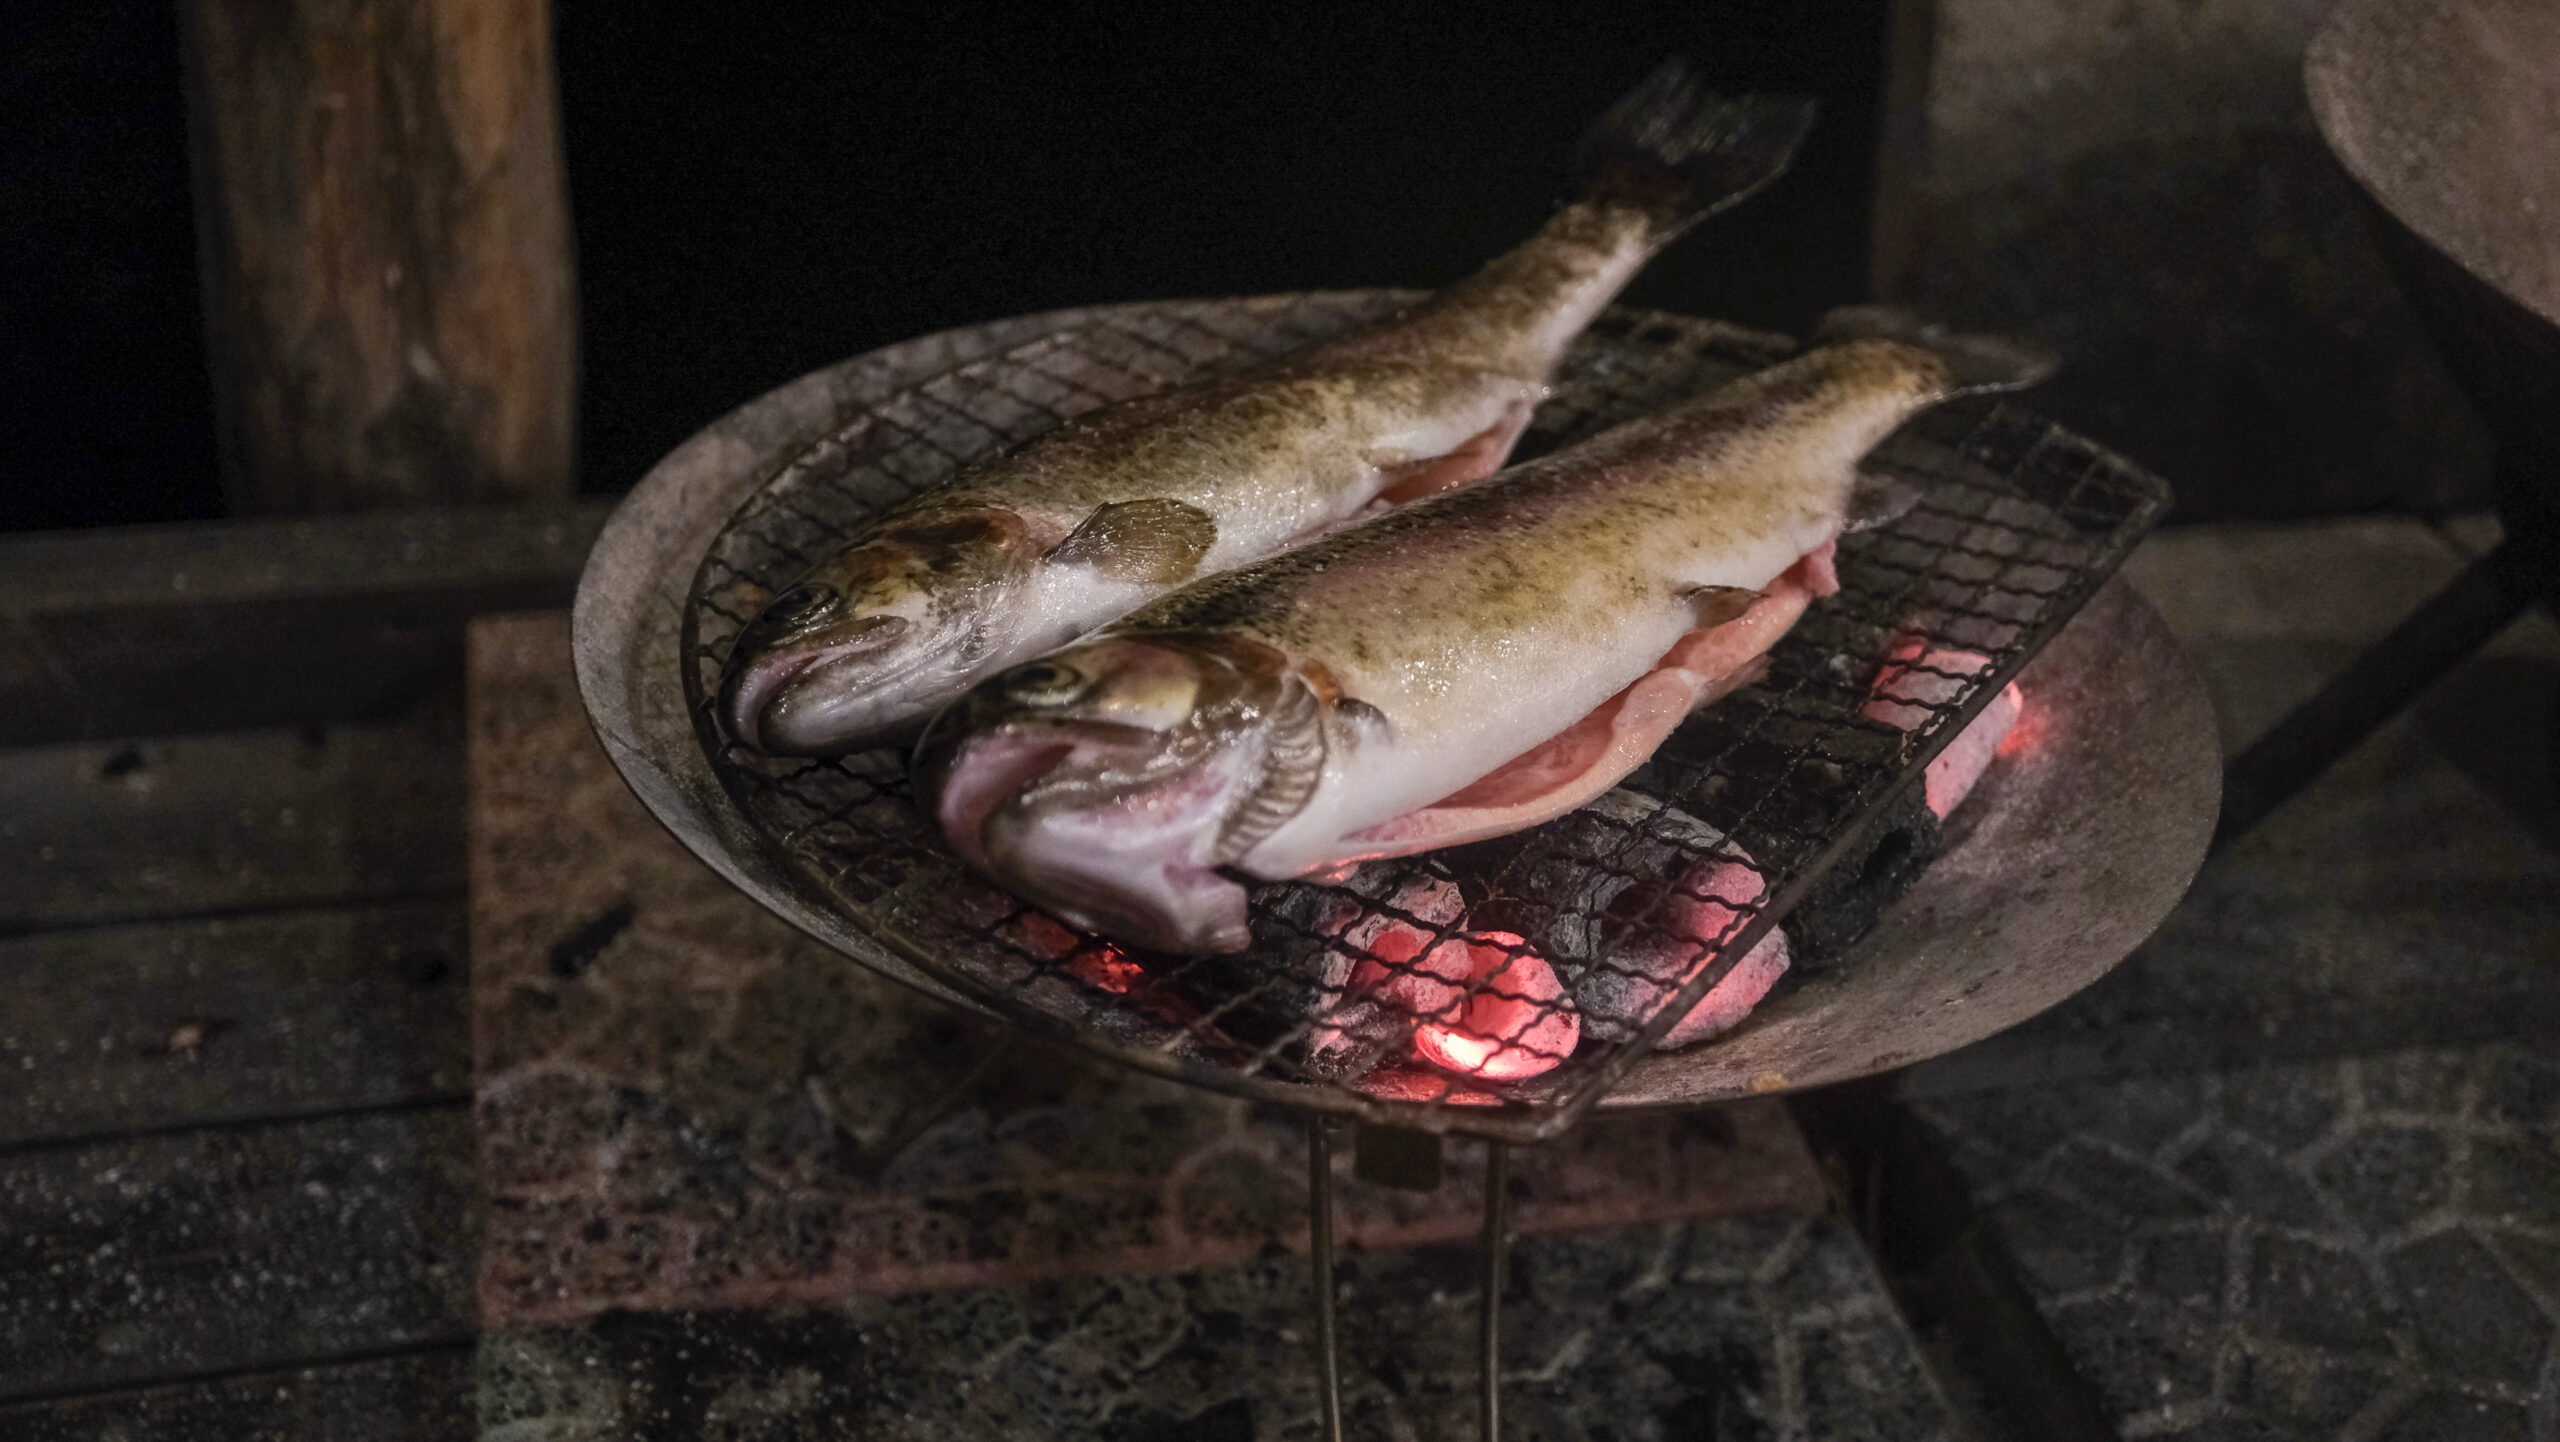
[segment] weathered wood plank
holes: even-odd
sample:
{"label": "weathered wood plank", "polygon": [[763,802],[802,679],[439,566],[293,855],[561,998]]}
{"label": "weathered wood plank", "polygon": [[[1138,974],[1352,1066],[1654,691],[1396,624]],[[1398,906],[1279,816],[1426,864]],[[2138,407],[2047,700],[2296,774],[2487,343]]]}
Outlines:
{"label": "weathered wood plank", "polygon": [[459,1442],[474,1435],[471,1348],[459,1344],[418,1355],[269,1372],[0,1407],[0,1442],[103,1442],[107,1439],[221,1439],[225,1442],[319,1442],[323,1439],[364,1439],[368,1442]]}
{"label": "weathered wood plank", "polygon": [[460,507],[294,521],[239,521],[0,539],[0,746],[333,721],[383,715],[435,677],[459,673],[463,622],[477,612],[566,604],[609,502],[574,506]]}
{"label": "weathered wood plank", "polygon": [[449,1106],[18,1152],[0,1161],[0,1401],[147,1383],[172,1377],[293,1366],[308,1358],[367,1354],[470,1334],[474,1231],[470,1128],[465,1108]]}
{"label": "weathered wood plank", "polygon": [[465,905],[459,900],[56,932],[0,943],[0,983],[9,999],[0,1013],[0,1147],[105,1133],[145,1131],[461,1095],[470,1085]]}
{"label": "weathered wood plank", "polygon": [[343,601],[351,597],[573,584],[594,538],[616,503],[609,497],[575,503],[436,507],[368,514],[281,519],[249,519],[29,534],[0,538],[0,612],[53,613],[92,607],[138,609],[159,605],[210,606],[261,600]]}
{"label": "weathered wood plank", "polygon": [[301,511],[571,494],[575,302],[547,4],[537,0],[314,0],[283,6],[256,0],[187,0],[181,4],[207,310],[226,480],[236,510]]}
{"label": "weathered wood plank", "polygon": [[0,753],[0,934],[190,915],[458,894],[464,883],[464,776],[457,704],[448,692],[426,699],[400,721],[307,731],[273,730],[125,743],[75,743]]}

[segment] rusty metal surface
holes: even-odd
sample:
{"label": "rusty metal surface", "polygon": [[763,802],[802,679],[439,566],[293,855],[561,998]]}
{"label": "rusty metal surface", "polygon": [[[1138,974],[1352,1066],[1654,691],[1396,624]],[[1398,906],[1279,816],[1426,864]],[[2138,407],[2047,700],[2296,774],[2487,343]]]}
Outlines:
{"label": "rusty metal surface", "polygon": [[[1367,292],[1066,312],[929,338],[808,377],[725,418],[663,462],[610,525],[581,588],[576,637],[582,689],[607,749],[636,791],[699,856],[806,931],[908,983],[1156,1072],[1294,1104],[1523,1140],[1557,1134],[1622,1079],[1650,1102],[1775,1087],[1914,1059],[2021,1019],[2102,972],[2164,913],[2194,865],[2171,839],[2157,886],[2095,885],[2114,924],[2053,923],[2096,940],[2067,963],[2005,965],[1974,952],[1973,1006],[1912,1025],[1909,987],[1883,986],[1823,1015],[1833,1042],[1733,1079],[1711,1064],[1666,1071],[1637,1059],[1680,1009],[1626,1018],[1534,1082],[1493,1087],[1400,1062],[1412,1025],[1342,1062],[1320,1046],[1320,1015],[1343,1004],[1341,970],[1386,957],[1343,914],[1428,933],[1424,949],[1466,923],[1399,899],[1453,875],[1437,861],[1395,863],[1344,888],[1267,887],[1256,895],[1258,946],[1245,962],[1131,956],[1069,934],[1007,897],[959,875],[906,800],[897,757],[778,763],[732,749],[705,717],[702,683],[753,606],[868,515],[990,448],[1117,397],[1274,354],[1388,311],[1403,297]],[[1685,964],[1689,998],[1718,982],[1884,801],[2059,629],[2139,537],[2166,495],[2157,481],[2051,425],[1997,408],[1956,414],[1901,439],[1882,458],[1933,479],[1930,500],[1907,521],[1842,547],[1843,598],[1816,611],[1781,648],[1772,679],[1707,714],[1687,751],[1650,767],[1664,795],[1615,842],[1682,849],[1692,864],[1742,862],[1762,885]],[[1683,318],[1615,311],[1577,349],[1530,442],[1556,444],[1786,353],[1786,341]],[[1914,624],[1993,658],[1907,736],[1857,720],[1857,701],[1889,638]],[[2139,667],[2158,652],[2097,641],[2095,652],[2134,657],[2135,673],[2106,675],[2118,693],[2176,692],[2163,714],[2188,722],[2203,716],[2190,672]],[[1561,823],[1493,881],[1519,888],[1592,849]],[[2210,828],[2211,726],[2193,725],[2206,761],[2161,820]],[[1673,877],[1655,877],[1634,915],[1613,899],[1610,925],[1664,928]],[[1550,901],[1528,934],[1553,956],[1572,905]],[[1678,806],[1701,808],[1751,849],[1699,830]],[[2115,601],[2105,625],[2141,627],[2139,602]],[[2073,783],[2084,802],[2100,805],[2112,774]],[[1618,959],[1598,952],[1579,962],[1595,975]],[[1597,901],[1573,935],[1598,936]],[[2063,866],[2106,866],[2096,856],[2065,854]]]}
{"label": "rusty metal surface", "polygon": [[1709,1045],[1646,1056],[1604,1106],[1685,1104],[1848,1080],[1951,1051],[2032,1016],[2093,982],[2153,931],[2185,892],[2202,860],[2218,808],[2220,768],[2213,718],[2193,664],[2140,593],[2122,579],[2111,582],[2028,668],[2020,683],[2029,710],[2015,741],[1951,822],[1945,850],[1844,965],[1769,998],[1739,1030]]}

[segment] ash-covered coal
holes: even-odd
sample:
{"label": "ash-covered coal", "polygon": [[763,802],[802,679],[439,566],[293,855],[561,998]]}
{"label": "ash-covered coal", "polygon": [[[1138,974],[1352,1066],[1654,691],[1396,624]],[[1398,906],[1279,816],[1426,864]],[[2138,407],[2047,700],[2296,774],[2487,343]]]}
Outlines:
{"label": "ash-covered coal", "polygon": [[[1638,790],[1624,787],[1535,832],[1449,852],[1452,874],[1482,897],[1471,914],[1527,936],[1553,966],[1579,1008],[1585,1034],[1606,1041],[1628,1041],[1755,917],[1768,889],[1761,871],[1729,837],[1677,806]],[[1660,1044],[1677,1046],[1722,1032],[1745,1016],[1788,968],[1785,938],[1773,933],[1756,945],[1670,1029]]]}
{"label": "ash-covered coal", "polygon": [[1904,786],[1856,848],[1830,868],[1781,925],[1789,936],[1796,965],[1810,975],[1838,962],[1876,927],[1885,911],[1911,887],[1941,851],[1942,825],[1927,803],[1922,785]]}

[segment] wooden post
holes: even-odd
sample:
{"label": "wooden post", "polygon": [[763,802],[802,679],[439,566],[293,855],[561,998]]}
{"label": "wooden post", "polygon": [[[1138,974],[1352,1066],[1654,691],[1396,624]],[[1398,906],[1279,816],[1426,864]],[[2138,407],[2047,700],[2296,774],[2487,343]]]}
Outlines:
{"label": "wooden post", "polygon": [[200,245],[225,484],[236,512],[304,512],[448,502],[565,498],[574,491],[575,301],[547,0],[182,0]]}

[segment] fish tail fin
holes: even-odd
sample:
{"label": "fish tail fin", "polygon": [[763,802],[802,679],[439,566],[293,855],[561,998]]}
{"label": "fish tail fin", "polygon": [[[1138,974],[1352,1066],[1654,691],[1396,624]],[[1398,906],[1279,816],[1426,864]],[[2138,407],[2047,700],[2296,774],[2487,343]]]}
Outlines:
{"label": "fish tail fin", "polygon": [[1685,60],[1675,55],[1601,114],[1584,136],[1577,156],[1589,199],[1641,209],[1651,218],[1658,243],[1666,243],[1692,224],[1750,197],[1785,172],[1813,122],[1818,105],[1810,98],[1755,94],[1730,97],[1706,89]]}
{"label": "fish tail fin", "polygon": [[2026,336],[1957,332],[1925,320],[1907,308],[1891,305],[1860,305],[1835,308],[1821,318],[1810,337],[1815,344],[1831,344],[1860,339],[1888,339],[1929,351],[1946,365],[1953,378],[1953,396],[2025,389],[2047,379],[2059,366],[2058,354],[2042,341]]}

